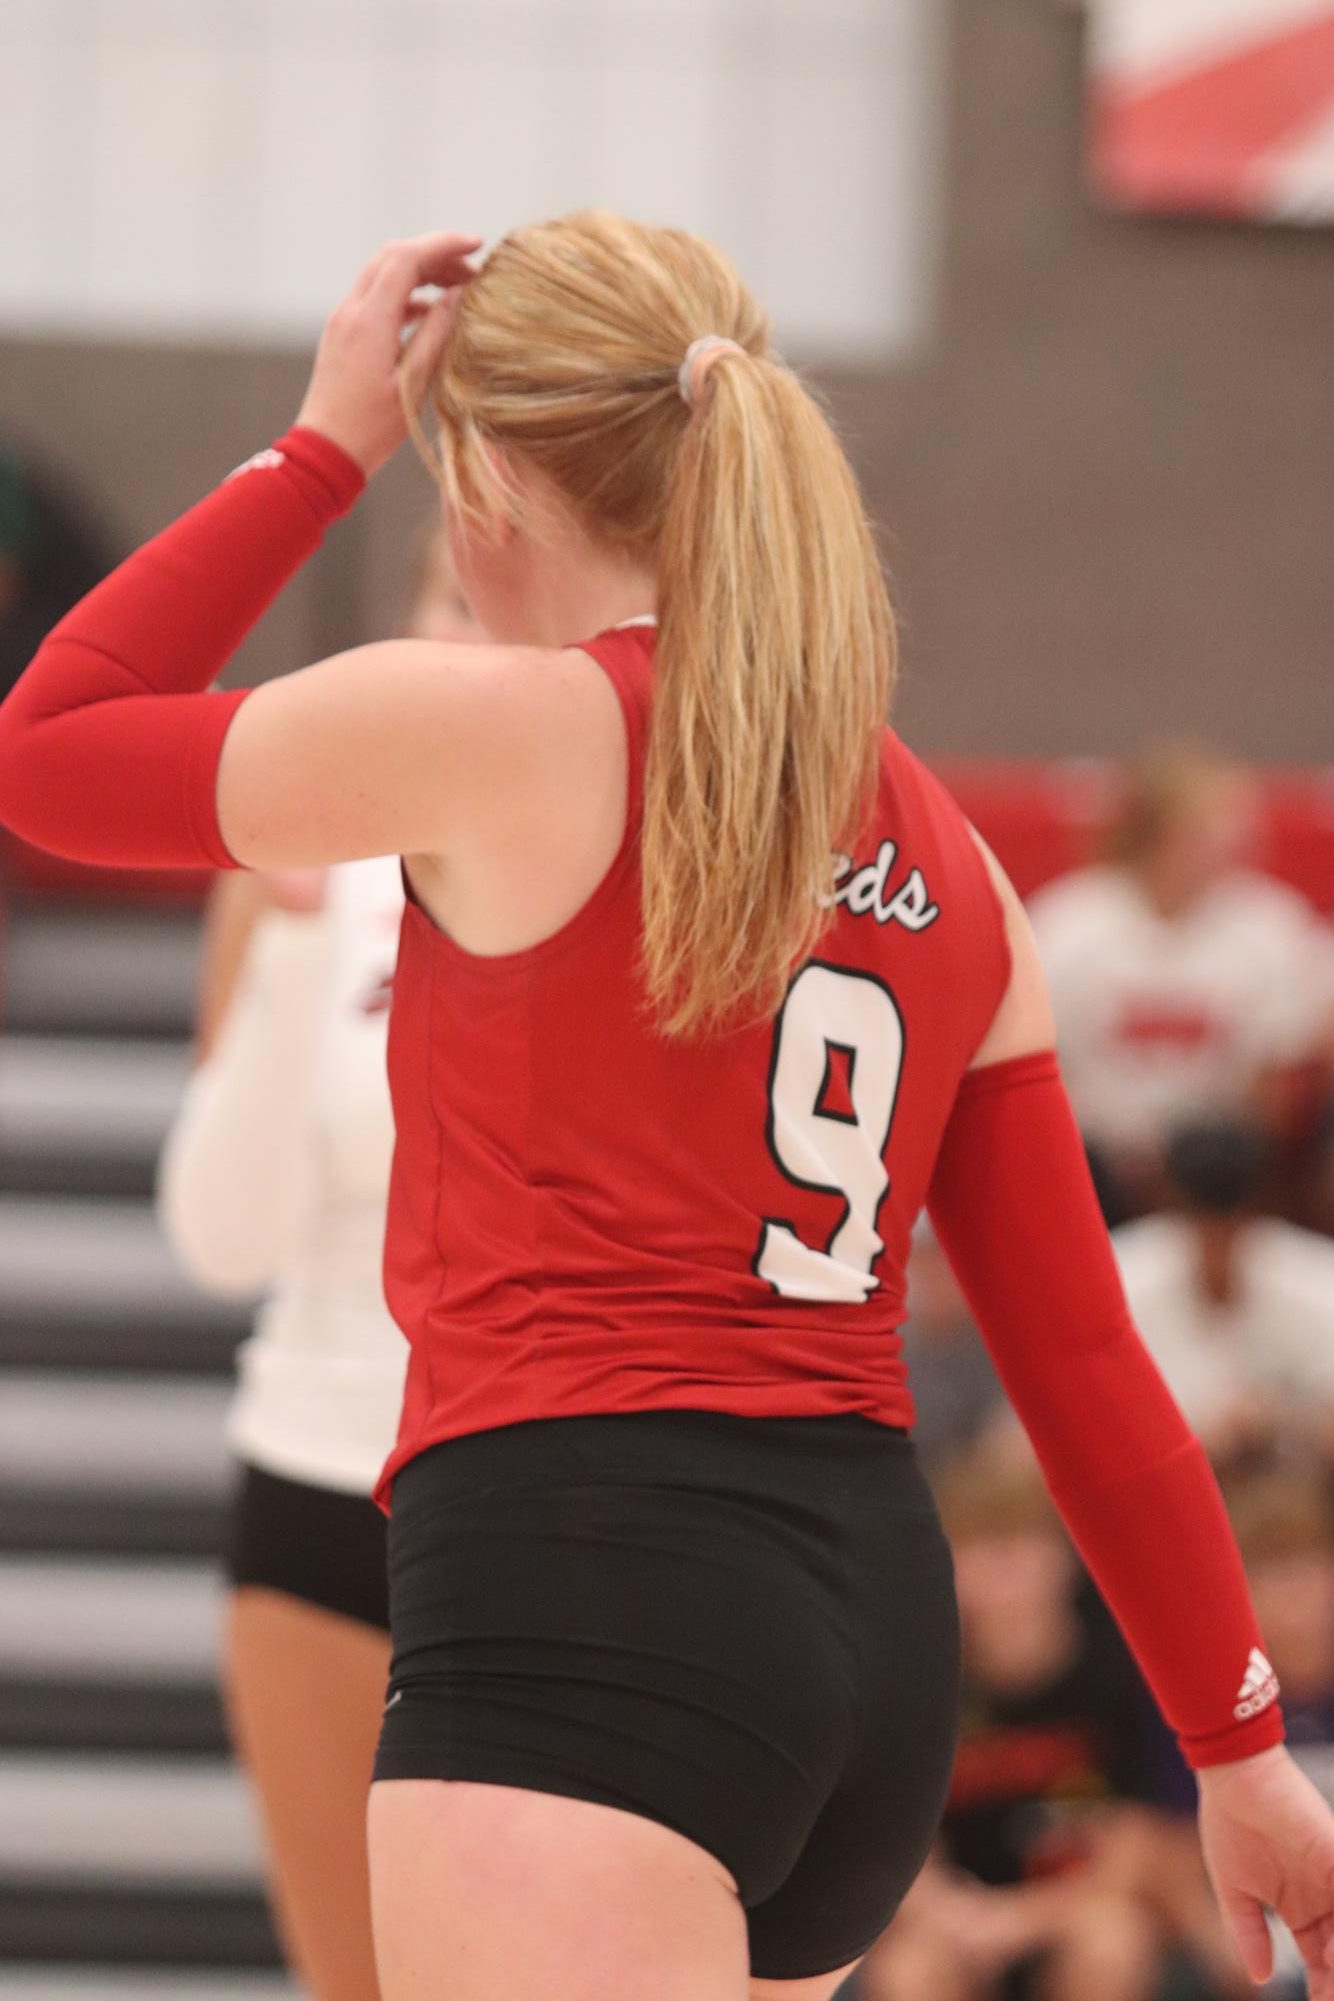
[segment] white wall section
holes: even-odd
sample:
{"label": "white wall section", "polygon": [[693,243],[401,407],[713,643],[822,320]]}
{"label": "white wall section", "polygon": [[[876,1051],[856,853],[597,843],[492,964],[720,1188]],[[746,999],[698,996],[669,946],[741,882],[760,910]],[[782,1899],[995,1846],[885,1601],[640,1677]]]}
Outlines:
{"label": "white wall section", "polygon": [[929,0],[4,0],[0,20],[0,324],[31,330],[306,341],[344,285],[381,238],[450,224],[496,234],[519,221],[594,203],[703,231],[730,249],[795,351],[834,358],[874,358],[900,349],[920,332],[927,307],[937,171],[940,10]]}

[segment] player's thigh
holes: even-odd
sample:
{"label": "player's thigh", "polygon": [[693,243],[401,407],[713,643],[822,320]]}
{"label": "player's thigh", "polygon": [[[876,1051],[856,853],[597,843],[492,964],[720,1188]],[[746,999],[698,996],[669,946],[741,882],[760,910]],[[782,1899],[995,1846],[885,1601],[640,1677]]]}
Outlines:
{"label": "player's thigh", "polygon": [[388,1679],[390,1646],[387,1632],[286,1593],[264,1588],[244,1587],[232,1593],[228,1604],[226,1678],[229,1719],[258,1782],[285,1797],[289,1780],[301,1790],[303,1812],[309,1817],[313,1799],[333,1799],[339,1789],[359,1796],[358,1814],[362,1818]]}
{"label": "player's thigh", "polygon": [[507,1786],[458,1781],[408,1779],[381,1781],[373,1787],[369,1815],[372,1897],[382,2001],[605,2001],[652,1995],[655,2001],[747,2001],[747,1943],[744,1916],[728,1871],[707,1851],[653,1819],[600,1804]]}
{"label": "player's thigh", "polygon": [[853,1971],[857,1961],[837,1971],[808,1979],[784,1980],[755,1979],[750,1982],[749,2001],[831,2001],[836,1992]]}
{"label": "player's thigh", "polygon": [[360,2001],[375,1994],[365,1833],[365,1805],[388,1672],[389,1642],[384,1632],[279,1591],[243,1586],[229,1600],[226,1657],[228,1711],[233,1735],[259,1799],[279,1924],[315,2001]]}

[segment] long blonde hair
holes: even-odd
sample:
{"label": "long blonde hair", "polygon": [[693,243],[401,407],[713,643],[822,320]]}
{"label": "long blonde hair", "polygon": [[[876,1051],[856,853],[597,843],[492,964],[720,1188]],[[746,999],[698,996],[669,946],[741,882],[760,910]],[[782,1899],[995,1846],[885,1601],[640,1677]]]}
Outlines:
{"label": "long blonde hair", "polygon": [[[870,799],[895,668],[894,626],[875,548],[852,471],[824,416],[794,373],[770,354],[767,320],[721,251],[691,235],[594,211],[524,228],[503,239],[462,297],[431,399],[440,423],[441,475],[453,508],[481,520],[510,505],[488,447],[531,463],[595,539],[653,567],[658,581],[659,625],[642,837],[644,972],[664,1032],[696,1031],[776,1009],[793,968],[812,948],[826,922],[832,851],[856,835]],[[677,373],[690,342],[707,332],[740,344],[717,355],[693,410],[680,396]]]}

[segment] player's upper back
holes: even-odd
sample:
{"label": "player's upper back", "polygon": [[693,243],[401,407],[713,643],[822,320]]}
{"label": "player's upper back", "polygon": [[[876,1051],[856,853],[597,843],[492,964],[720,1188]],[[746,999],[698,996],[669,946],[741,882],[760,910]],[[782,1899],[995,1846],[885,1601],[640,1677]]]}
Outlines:
{"label": "player's upper back", "polygon": [[908,1405],[894,1364],[909,1240],[957,1088],[1000,1003],[1009,970],[1003,917],[982,856],[954,802],[890,730],[883,731],[876,798],[864,835],[837,864],[829,925],[813,956],[795,975],[777,1019],[700,1040],[663,1037],[642,993],[639,816],[651,696],[653,634],[640,629],[605,633],[586,647],[617,688],[630,749],[626,833],[609,872],[569,924],[529,950],[484,959],[463,951],[412,901],[405,916],[391,1030],[390,1067],[399,1135],[387,1261],[390,1305],[425,1360],[409,1398],[407,1430],[434,1436],[559,1411],[694,1405],[756,1414],[845,1409],[905,1422]]}

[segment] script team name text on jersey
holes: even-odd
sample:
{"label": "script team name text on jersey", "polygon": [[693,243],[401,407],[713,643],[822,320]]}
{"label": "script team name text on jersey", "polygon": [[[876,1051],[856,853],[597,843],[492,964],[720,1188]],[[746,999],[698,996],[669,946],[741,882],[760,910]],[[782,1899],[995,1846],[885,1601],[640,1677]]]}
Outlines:
{"label": "script team name text on jersey", "polygon": [[854,857],[842,853],[834,856],[833,890],[821,898],[823,908],[845,907],[854,917],[870,913],[880,925],[896,922],[915,934],[926,930],[940,916],[940,907],[932,900],[921,870],[914,866],[900,885],[891,891],[888,881],[898,856],[898,843],[887,839],[880,844],[875,860],[858,866]]}

